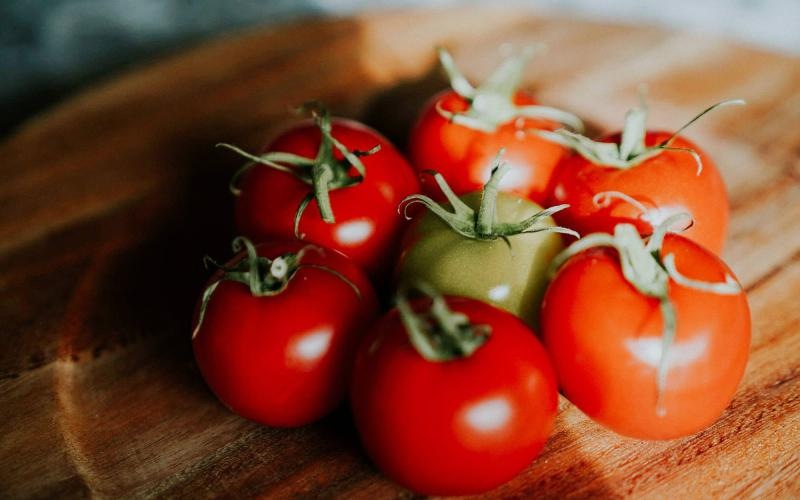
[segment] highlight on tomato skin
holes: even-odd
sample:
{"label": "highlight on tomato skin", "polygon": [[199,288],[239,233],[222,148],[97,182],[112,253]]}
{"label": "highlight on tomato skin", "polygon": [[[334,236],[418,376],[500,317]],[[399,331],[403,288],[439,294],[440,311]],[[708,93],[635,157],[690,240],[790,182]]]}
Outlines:
{"label": "highlight on tomato skin", "polygon": [[[445,297],[446,303],[454,315],[464,315],[472,325],[486,325],[490,330],[488,338],[468,356],[439,362],[426,360],[413,346],[396,308],[377,321],[361,342],[354,368],[351,390],[351,405],[361,440],[368,454],[382,472],[399,484],[417,493],[433,495],[460,495],[486,492],[510,480],[531,463],[541,451],[552,430],[557,410],[557,393],[555,375],[545,352],[533,332],[513,315],[476,300],[456,297]],[[411,301],[411,308],[418,314],[431,307],[430,299]]]}
{"label": "highlight on tomato skin", "polygon": [[[220,283],[197,304],[200,312],[207,297],[204,314],[196,313],[193,346],[196,362],[208,386],[226,407],[243,417],[272,427],[296,427],[310,423],[328,414],[343,401],[357,343],[378,313],[377,299],[368,278],[351,260],[338,252],[296,241],[257,245],[257,257],[270,259],[273,264],[282,256],[299,254],[298,266],[274,294],[255,297],[244,283],[230,280],[218,281],[225,272],[219,270],[208,284]],[[231,259],[226,268],[241,262],[248,256],[244,252]]]}
{"label": "highlight on tomato skin", "polygon": [[[641,439],[672,439],[692,435],[713,424],[730,404],[744,372],[748,357],[750,337],[750,313],[745,293],[710,293],[670,280],[668,284],[668,297],[675,311],[675,334],[666,354],[664,388],[659,390],[658,375],[663,349],[664,319],[658,298],[643,296],[623,275],[617,250],[609,248],[591,248],[571,257],[558,271],[546,292],[542,308],[543,341],[556,369],[562,393],[589,417],[619,434]],[[696,282],[730,282],[731,270],[714,254],[681,235],[666,234],[660,256],[673,255],[675,268],[687,279]]]}

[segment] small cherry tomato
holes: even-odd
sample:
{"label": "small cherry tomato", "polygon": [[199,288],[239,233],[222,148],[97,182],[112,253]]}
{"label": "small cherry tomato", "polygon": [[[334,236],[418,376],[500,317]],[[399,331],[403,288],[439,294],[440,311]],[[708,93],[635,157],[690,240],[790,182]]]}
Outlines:
{"label": "small cherry tomato", "polygon": [[562,391],[566,397],[591,418],[620,434],[643,439],[670,439],[693,434],[712,424],[730,403],[745,369],[750,341],[750,315],[746,297],[727,266],[715,255],[685,237],[675,234],[664,235],[663,225],[645,246],[633,225],[619,223],[613,235],[588,235],[565,251],[570,257],[556,275],[546,292],[541,317],[544,342],[556,369]]}
{"label": "small cherry tomato", "polygon": [[[501,186],[502,190],[543,203],[554,168],[567,152],[566,148],[528,132],[535,129],[553,130],[559,127],[561,121],[581,130],[583,124],[574,115],[552,108],[538,105],[531,94],[517,90],[528,53],[510,58],[480,87],[474,89],[456,68],[449,54],[442,50],[439,57],[450,77],[452,88],[436,95],[425,105],[411,133],[409,145],[410,158],[415,168],[420,171],[435,169],[447,179],[455,193],[459,195],[479,190],[489,179],[493,165],[493,159],[500,148],[505,148],[507,160],[511,167]],[[440,197],[436,187],[423,181],[423,187],[428,195],[435,198]]]}
{"label": "small cherry tomato", "polygon": [[[642,234],[649,234],[653,227],[675,214],[688,212],[695,223],[682,234],[718,254],[722,252],[726,235],[729,207],[724,182],[711,158],[689,140],[667,132],[645,131],[646,108],[635,108],[629,112],[624,131],[601,138],[596,142],[567,133],[543,133],[555,140],[574,147],[578,154],[565,159],[558,167],[553,177],[550,203],[568,204],[569,208],[555,216],[557,222],[584,234],[595,232],[612,232],[617,223],[633,223]],[[715,108],[711,107],[698,117]]]}
{"label": "small cherry tomato", "polygon": [[403,198],[418,191],[419,183],[415,172],[390,142],[373,129],[352,120],[330,119],[325,111],[316,111],[316,121],[304,121],[285,131],[267,146],[259,157],[245,154],[252,162],[231,186],[237,195],[235,211],[237,226],[240,232],[255,241],[297,238],[339,251],[351,258],[374,278],[381,282],[394,259],[405,221],[397,214],[397,206]]}
{"label": "small cherry tomato", "polygon": [[398,308],[391,311],[376,323],[362,342],[356,360],[351,391],[351,403],[358,430],[368,454],[388,477],[418,493],[434,495],[464,495],[487,491],[511,479],[532,462],[542,449],[552,429],[557,410],[556,381],[547,356],[534,334],[513,315],[473,299],[438,296],[432,300],[418,300],[409,304],[398,298]]}
{"label": "small cherry tomato", "polygon": [[235,248],[244,244],[246,248],[213,276],[199,304],[193,337],[195,359],[206,382],[219,399],[235,413],[265,425],[284,427],[300,426],[321,418],[343,400],[358,339],[377,315],[377,301],[368,279],[356,265],[338,252],[301,242],[263,244],[256,248],[249,241],[237,239]]}

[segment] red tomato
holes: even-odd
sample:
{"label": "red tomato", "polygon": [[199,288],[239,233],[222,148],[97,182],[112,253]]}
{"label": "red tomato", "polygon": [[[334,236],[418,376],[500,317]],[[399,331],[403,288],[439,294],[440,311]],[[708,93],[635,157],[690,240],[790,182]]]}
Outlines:
{"label": "red tomato", "polygon": [[[336,223],[327,223],[322,219],[316,200],[312,199],[301,218],[298,231],[301,239],[342,252],[364,268],[371,276],[379,279],[385,276],[392,264],[405,220],[397,213],[397,206],[403,198],[420,190],[417,176],[393,145],[376,131],[352,120],[332,119],[332,136],[350,150],[368,151],[379,144],[381,150],[360,158],[367,172],[363,181],[352,186],[330,191],[330,203]],[[265,166],[257,165],[245,173],[239,186],[241,191],[236,201],[236,220],[239,231],[255,241],[295,238],[294,217],[303,199],[313,191],[310,185],[290,174]],[[284,132],[267,146],[262,153],[275,152],[286,152],[313,159],[317,156],[321,141],[321,131],[313,121],[304,121]],[[341,153],[335,150],[334,155],[337,160],[343,159]]]}
{"label": "red tomato", "polygon": [[[297,253],[306,245],[298,268],[283,290],[272,296],[255,297],[249,288],[240,282],[222,280],[210,296],[201,324],[195,332],[193,344],[196,361],[208,385],[221,401],[237,414],[266,425],[284,427],[300,426],[318,419],[334,409],[343,399],[357,343],[361,335],[377,314],[377,302],[368,279],[353,262],[337,252],[296,242],[258,245],[258,256],[274,259],[289,252]],[[232,260],[228,267],[247,258],[241,253]],[[212,284],[223,276],[220,270],[212,279]]]}
{"label": "red tomato", "polygon": [[[698,166],[692,155],[683,151],[665,151],[628,169],[621,169],[595,164],[576,153],[561,163],[554,174],[549,204],[570,204],[568,208],[553,216],[559,224],[574,229],[583,235],[595,232],[612,232],[617,223],[633,223],[642,234],[650,234],[653,227],[675,213],[689,212],[695,223],[681,234],[718,254],[721,253],[726,235],[729,207],[724,183],[713,161],[690,141],[678,136],[672,143],[671,147],[692,149],[699,154],[702,162],[702,172],[697,174]],[[595,203],[595,195],[610,191],[622,192],[649,208],[645,214],[635,206],[622,200],[614,200],[606,206]],[[645,146],[656,146],[670,137],[670,132],[651,132],[645,134]],[[599,140],[608,143],[620,143],[620,133]]]}
{"label": "red tomato", "polygon": [[[661,355],[663,319],[658,299],[641,295],[623,276],[617,251],[607,248],[593,248],[572,256],[556,275],[545,295],[541,319],[545,345],[555,366],[564,395],[590,417],[620,434],[643,439],[670,439],[693,434],[712,424],[731,401],[746,365],[750,335],[750,316],[745,294],[719,295],[686,287],[670,279],[667,292],[676,312],[676,333],[668,352],[665,384],[659,399],[657,371]],[[662,256],[674,254],[676,268],[689,279],[721,283],[731,272],[719,258],[695,243],[679,235],[668,234],[660,252]]]}
{"label": "red tomato", "polygon": [[[411,162],[418,171],[435,170],[444,176],[457,195],[465,194],[481,189],[489,179],[494,159],[501,148],[505,148],[504,160],[511,165],[511,170],[500,185],[502,189],[542,204],[546,199],[546,193],[554,168],[567,152],[564,147],[527,132],[528,129],[553,130],[562,126],[556,122],[540,119],[518,118],[501,125],[493,132],[487,132],[451,122],[437,111],[437,104],[446,111],[457,113],[465,112],[469,107],[469,102],[452,90],[447,90],[435,96],[427,103],[411,133],[409,147]],[[536,104],[535,99],[527,92],[517,91],[513,100],[516,105],[523,106]],[[441,194],[430,179],[423,178],[423,187],[426,193],[435,199],[441,199]]]}
{"label": "red tomato", "polygon": [[[375,324],[362,342],[357,356],[351,390],[351,402],[357,426],[366,450],[381,470],[398,483],[419,493],[438,495],[474,494],[489,490],[513,478],[538,455],[551,431],[557,410],[557,394],[555,377],[545,352],[533,333],[513,315],[473,299],[446,298],[447,305],[455,312],[465,314],[473,325],[487,325],[492,329],[488,339],[468,357],[438,362],[425,360],[412,345],[396,308]],[[430,300],[413,301],[411,307],[418,312],[429,308]]]}

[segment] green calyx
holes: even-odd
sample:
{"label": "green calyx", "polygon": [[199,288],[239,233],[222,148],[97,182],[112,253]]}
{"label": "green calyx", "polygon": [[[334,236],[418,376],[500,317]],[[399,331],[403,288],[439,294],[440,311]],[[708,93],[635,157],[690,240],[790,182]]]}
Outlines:
{"label": "green calyx", "polygon": [[677,151],[691,155],[697,165],[697,175],[701,174],[703,166],[700,155],[692,149],[688,148],[673,147],[672,144],[679,134],[704,115],[720,107],[728,105],[742,105],[747,103],[741,99],[725,100],[712,105],[691,119],[668,138],[655,146],[645,146],[645,140],[648,109],[643,97],[640,97],[640,104],[627,112],[619,144],[594,141],[580,134],[562,128],[554,131],[536,130],[530,131],[551,141],[573,150],[589,161],[597,165],[622,169],[628,169],[636,166],[666,151]]}
{"label": "green calyx", "polygon": [[679,285],[708,293],[723,295],[735,295],[741,293],[741,287],[732,276],[726,275],[725,282],[706,282],[690,279],[683,275],[676,269],[674,254],[662,255],[662,245],[667,232],[678,222],[690,219],[687,213],[679,213],[668,218],[661,224],[655,227],[652,235],[645,241],[634,225],[626,223],[616,224],[614,234],[598,233],[590,234],[572,244],[558,255],[551,264],[550,272],[552,276],[572,256],[594,247],[610,247],[617,250],[624,278],[641,294],[658,300],[663,320],[662,339],[662,347],[657,369],[657,388],[658,394],[656,411],[660,415],[664,415],[665,411],[662,404],[662,396],[666,386],[669,365],[668,354],[675,337],[677,321],[676,312],[668,293],[670,279]]}
{"label": "green calyx", "polygon": [[428,361],[441,362],[468,357],[486,342],[491,332],[489,325],[473,325],[463,313],[453,312],[448,306],[443,296],[427,284],[419,283],[413,287],[432,299],[431,307],[425,312],[414,312],[407,299],[408,288],[404,285],[399,287],[396,297],[396,307],[411,342],[420,355]]}
{"label": "green calyx", "polygon": [[240,236],[233,240],[232,248],[235,254],[245,250],[245,255],[230,267],[219,264],[209,257],[203,258],[206,265],[210,264],[222,271],[220,277],[212,283],[204,290],[201,300],[197,325],[193,331],[192,338],[196,336],[202,324],[209,301],[221,282],[226,281],[238,282],[248,287],[250,294],[254,297],[265,297],[278,295],[284,291],[298,270],[303,267],[319,269],[331,273],[349,285],[360,299],[361,295],[356,285],[340,273],[327,267],[314,264],[302,263],[304,256],[311,250],[323,251],[317,247],[307,246],[296,252],[287,252],[273,259],[257,255],[257,249],[250,240]]}
{"label": "green calyx", "polygon": [[416,203],[423,204],[455,231],[465,237],[477,240],[494,240],[500,237],[507,242],[509,237],[521,234],[541,232],[554,232],[568,234],[578,238],[578,233],[570,229],[558,226],[540,225],[541,220],[568,207],[566,204],[547,208],[519,222],[499,222],[495,220],[496,207],[500,181],[510,168],[508,163],[501,161],[502,149],[495,159],[490,178],[483,188],[479,210],[475,211],[460,199],[452,190],[441,174],[433,172],[434,178],[452,208],[452,213],[429,197],[418,193],[407,197],[399,204],[408,220],[407,208]]}
{"label": "green calyx", "polygon": [[534,47],[529,47],[517,54],[507,58],[483,84],[474,88],[456,66],[452,57],[448,51],[440,47],[438,53],[441,64],[448,77],[452,90],[471,104],[465,113],[454,113],[443,109],[437,102],[437,111],[452,123],[489,133],[493,132],[500,126],[519,118],[542,119],[558,122],[579,132],[584,128],[581,120],[573,114],[551,107],[535,105],[518,106],[514,102],[514,96],[521,85],[524,67],[535,51]]}
{"label": "green calyx", "polygon": [[[292,175],[312,187],[311,191],[301,202],[295,215],[294,224],[295,235],[299,238],[299,223],[302,215],[311,199],[315,199],[323,219],[326,223],[335,223],[335,218],[330,201],[329,191],[350,187],[361,183],[366,175],[366,170],[360,157],[374,154],[380,150],[380,144],[367,151],[349,150],[331,134],[332,125],[329,112],[317,102],[304,104],[300,109],[311,114],[321,132],[321,139],[316,158],[308,158],[285,152],[269,152],[262,155],[254,155],[230,144],[222,143],[216,145],[233,151],[249,160],[233,176],[230,183],[230,190],[236,197],[241,193],[239,183],[244,174],[256,165],[263,165]],[[344,159],[337,159],[335,155],[338,150]],[[356,169],[356,175],[351,175],[351,169]]]}

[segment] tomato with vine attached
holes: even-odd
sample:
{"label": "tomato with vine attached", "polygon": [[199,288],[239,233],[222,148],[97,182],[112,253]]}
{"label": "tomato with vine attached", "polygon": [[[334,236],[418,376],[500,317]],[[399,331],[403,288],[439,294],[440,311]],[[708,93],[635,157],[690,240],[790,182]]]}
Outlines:
{"label": "tomato with vine attached", "polygon": [[425,281],[444,294],[469,297],[487,302],[519,316],[530,325],[535,325],[540,300],[547,282],[547,269],[551,261],[564,247],[559,232],[578,236],[573,231],[555,226],[550,216],[565,207],[559,206],[544,210],[532,201],[499,191],[498,185],[510,167],[499,159],[483,191],[457,197],[440,174],[434,176],[453,210],[449,212],[432,199],[424,195],[411,196],[404,201],[405,208],[414,203],[421,203],[430,210],[411,225],[403,241],[403,248],[396,272],[396,282]]}
{"label": "tomato with vine attached", "polygon": [[232,180],[231,187],[236,197],[236,222],[240,232],[255,241],[296,238],[340,251],[351,258],[379,282],[391,267],[405,223],[397,212],[397,206],[403,198],[418,191],[419,184],[416,173],[390,142],[373,129],[352,120],[330,118],[324,109],[311,107],[315,121],[304,121],[282,133],[257,156],[228,145],[251,161]]}
{"label": "tomato with vine attached", "polygon": [[623,435],[644,439],[671,439],[693,434],[712,424],[730,403],[744,371],[748,356],[750,333],[750,317],[746,296],[726,265],[716,256],[696,243],[678,234],[666,234],[667,228],[681,218],[679,213],[657,227],[652,236],[645,242],[632,224],[617,224],[614,234],[594,233],[576,242],[554,261],[554,267],[561,266],[546,293],[542,308],[542,328],[545,345],[555,366],[563,394],[592,419]]}
{"label": "tomato with vine attached", "polygon": [[[480,86],[475,89],[457,69],[450,54],[441,48],[439,54],[442,65],[449,77],[452,88],[436,95],[426,104],[411,133],[409,148],[412,164],[420,171],[433,169],[443,174],[457,195],[477,191],[488,181],[492,168],[492,161],[498,149],[505,148],[507,160],[511,166],[509,174],[502,180],[501,189],[543,204],[552,172],[557,164],[567,152],[565,148],[529,132],[535,129],[554,130],[564,123],[580,131],[584,125],[575,115],[554,108],[538,105],[530,93],[518,90],[524,66],[530,54],[530,50],[508,59]],[[423,178],[423,187],[428,195],[436,198],[439,193],[434,185],[426,184]]]}
{"label": "tomato with vine attached", "polygon": [[346,393],[348,380],[358,340],[378,313],[377,300],[368,279],[352,261],[337,252],[301,242],[263,244],[256,247],[243,237],[234,240],[234,250],[245,249],[213,276],[199,303],[192,337],[195,359],[208,386],[226,406],[239,415],[269,426],[292,427],[307,424],[327,414],[341,402]]}
{"label": "tomato with vine attached", "polygon": [[476,300],[440,296],[425,286],[421,286],[433,299],[408,302],[400,291],[396,307],[374,325],[362,342],[356,359],[351,390],[351,404],[361,440],[369,455],[384,473],[399,484],[421,494],[438,495],[477,494],[501,485],[515,476],[536,458],[551,432],[557,410],[557,391],[554,373],[544,350],[534,334],[513,315]]}
{"label": "tomato with vine attached", "polygon": [[634,224],[642,234],[650,234],[652,228],[676,213],[690,213],[694,223],[682,234],[718,254],[722,252],[726,235],[729,207],[724,183],[713,161],[694,144],[678,134],[700,117],[721,105],[743,103],[735,100],[721,102],[705,110],[673,134],[644,129],[648,110],[644,104],[628,111],[623,131],[594,141],[565,130],[555,132],[541,131],[536,133],[574,150],[577,154],[565,159],[557,168],[553,177],[550,203],[564,203],[570,206],[555,217],[558,223],[574,229],[583,234],[594,232],[612,232],[617,223]]}

